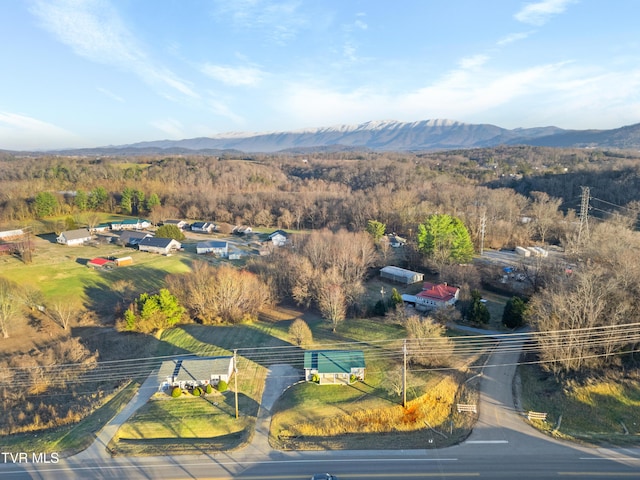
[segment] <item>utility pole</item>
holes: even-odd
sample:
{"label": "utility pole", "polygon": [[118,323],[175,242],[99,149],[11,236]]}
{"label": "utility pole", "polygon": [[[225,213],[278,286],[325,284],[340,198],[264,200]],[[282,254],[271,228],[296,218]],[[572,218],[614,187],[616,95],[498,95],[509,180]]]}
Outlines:
{"label": "utility pole", "polygon": [[486,226],[486,213],[483,212],[481,219],[481,224],[480,229],[481,235],[480,252],[480,256],[484,255],[483,254],[484,246],[484,241]]}
{"label": "utility pole", "polygon": [[403,385],[402,389],[403,395],[402,406],[406,409],[406,392],[407,388],[406,384],[407,376],[407,348],[406,339],[404,339],[403,344],[403,368],[402,385]]}
{"label": "utility pole", "polygon": [[238,395],[237,378],[238,374],[237,361],[237,349],[234,349],[233,356],[234,379],[234,383],[235,405],[235,418],[237,419],[239,418]]}

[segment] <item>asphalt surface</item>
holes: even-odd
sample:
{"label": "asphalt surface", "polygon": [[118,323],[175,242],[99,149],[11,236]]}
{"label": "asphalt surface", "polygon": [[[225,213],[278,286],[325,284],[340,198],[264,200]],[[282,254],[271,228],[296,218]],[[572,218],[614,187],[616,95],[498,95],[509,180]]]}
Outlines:
{"label": "asphalt surface", "polygon": [[259,412],[256,433],[248,446],[239,451],[197,456],[173,456],[134,458],[107,458],[101,452],[111,432],[108,428],[124,421],[151,393],[151,379],[142,387],[138,397],[101,432],[93,446],[85,452],[54,464],[0,464],[0,479],[26,478],[47,480],[60,479],[224,479],[266,480],[307,479],[314,473],[329,472],[337,475],[341,480],[372,479],[477,478],[531,480],[548,479],[609,479],[640,478],[640,448],[628,449],[591,448],[564,443],[545,436],[524,423],[514,404],[512,393],[512,381],[519,354],[516,344],[509,349],[498,349],[490,358],[482,375],[478,422],[471,436],[461,445],[443,449],[421,449],[398,451],[352,451],[284,452],[272,450],[268,442],[270,408],[284,389],[297,378],[298,373],[289,366],[273,366],[268,376]]}

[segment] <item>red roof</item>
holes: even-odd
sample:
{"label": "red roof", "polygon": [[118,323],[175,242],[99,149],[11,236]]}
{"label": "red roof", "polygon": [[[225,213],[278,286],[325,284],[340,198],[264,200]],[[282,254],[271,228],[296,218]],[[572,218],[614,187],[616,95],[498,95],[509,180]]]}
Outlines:
{"label": "red roof", "polygon": [[112,262],[111,261],[103,258],[98,258],[100,257],[90,260],[88,263],[93,265],[102,266],[103,266],[107,264]]}
{"label": "red roof", "polygon": [[431,299],[442,302],[447,302],[455,298],[459,290],[458,288],[450,286],[446,284],[434,284],[426,281],[423,285],[423,291],[417,294],[417,296]]}

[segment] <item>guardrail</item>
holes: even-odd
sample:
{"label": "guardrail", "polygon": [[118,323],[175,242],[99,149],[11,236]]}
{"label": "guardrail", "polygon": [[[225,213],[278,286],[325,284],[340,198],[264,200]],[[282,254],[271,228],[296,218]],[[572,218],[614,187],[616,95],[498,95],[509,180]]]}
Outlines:
{"label": "guardrail", "polygon": [[462,412],[466,412],[477,413],[477,409],[475,404],[457,404],[457,410],[459,413]]}
{"label": "guardrail", "polygon": [[539,420],[546,421],[547,414],[548,413],[528,411],[527,416],[528,420]]}

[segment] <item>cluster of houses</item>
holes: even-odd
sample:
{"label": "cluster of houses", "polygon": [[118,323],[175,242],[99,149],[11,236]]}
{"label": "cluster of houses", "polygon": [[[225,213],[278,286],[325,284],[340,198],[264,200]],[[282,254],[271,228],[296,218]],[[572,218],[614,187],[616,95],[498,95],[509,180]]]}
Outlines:
{"label": "cluster of houses", "polygon": [[[142,251],[166,255],[181,250],[182,244],[175,239],[161,238],[155,237],[153,233],[146,230],[151,226],[150,222],[140,219],[126,219],[121,221],[102,224],[96,227],[71,230],[62,232],[55,240],[60,244],[70,246],[85,245],[95,240],[95,235],[108,230],[119,232],[119,236],[116,241],[119,245],[136,248]],[[223,258],[236,259],[240,257],[240,252],[231,248],[230,242],[219,240],[209,240],[196,243],[196,253],[212,255]],[[163,223],[174,225],[182,230],[188,229],[197,233],[212,233],[218,230],[218,225],[210,222],[195,222],[190,225],[181,220],[168,220]],[[268,235],[268,241],[274,246],[280,247],[286,245],[289,240],[288,234],[282,230],[277,230]],[[234,227],[233,234],[246,235],[252,232],[251,227],[245,226]]]}
{"label": "cluster of houses", "polygon": [[[229,382],[235,370],[234,356],[219,356],[203,357],[191,356],[178,358],[163,362],[158,374],[160,391],[167,391],[176,386],[184,390],[190,390],[196,387],[216,386],[220,381]],[[357,381],[364,381],[365,375],[365,363],[363,350],[310,350],[304,352],[304,380],[309,381],[317,381],[320,385],[337,384],[347,385]]]}

